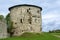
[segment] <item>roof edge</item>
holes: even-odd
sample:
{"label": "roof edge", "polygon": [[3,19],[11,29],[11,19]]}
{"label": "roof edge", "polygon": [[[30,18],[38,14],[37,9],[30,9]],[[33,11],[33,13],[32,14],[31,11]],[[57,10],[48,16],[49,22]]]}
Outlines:
{"label": "roof edge", "polygon": [[42,12],[42,7],[41,7],[34,5],[26,4],[22,4],[20,5],[16,5],[9,8],[9,12],[12,8],[20,6],[30,6],[40,8]]}

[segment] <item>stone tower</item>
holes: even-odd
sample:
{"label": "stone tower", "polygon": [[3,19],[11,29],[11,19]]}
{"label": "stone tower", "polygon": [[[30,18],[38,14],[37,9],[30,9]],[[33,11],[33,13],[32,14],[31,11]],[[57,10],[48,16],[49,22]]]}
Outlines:
{"label": "stone tower", "polygon": [[14,35],[13,33],[14,36],[18,36],[25,32],[33,32],[40,33],[42,29],[42,21],[41,14],[42,8],[38,6],[25,4],[21,4],[23,5],[17,5],[9,8],[10,13],[10,17],[13,24],[12,23],[13,27],[12,31],[14,31]]}

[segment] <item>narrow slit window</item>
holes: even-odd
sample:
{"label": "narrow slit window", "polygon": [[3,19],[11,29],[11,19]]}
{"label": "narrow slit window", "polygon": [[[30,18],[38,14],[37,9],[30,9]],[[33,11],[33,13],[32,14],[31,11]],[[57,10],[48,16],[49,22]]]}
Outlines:
{"label": "narrow slit window", "polygon": [[31,10],[30,7],[29,10]]}
{"label": "narrow slit window", "polygon": [[41,12],[39,11],[38,9],[37,13]]}
{"label": "narrow slit window", "polygon": [[29,22],[30,24],[32,23],[30,22]]}
{"label": "narrow slit window", "polygon": [[22,19],[20,19],[20,22],[23,23]]}
{"label": "narrow slit window", "polygon": [[22,31],[23,33],[23,30]]}
{"label": "narrow slit window", "polygon": [[16,22],[15,24],[17,24]]}
{"label": "narrow slit window", "polygon": [[28,8],[27,11],[28,12],[29,12]]}
{"label": "narrow slit window", "polygon": [[28,10],[27,8],[27,12],[29,12],[30,9],[31,11],[30,7]]}
{"label": "narrow slit window", "polygon": [[28,19],[29,24],[31,24],[31,19]]}

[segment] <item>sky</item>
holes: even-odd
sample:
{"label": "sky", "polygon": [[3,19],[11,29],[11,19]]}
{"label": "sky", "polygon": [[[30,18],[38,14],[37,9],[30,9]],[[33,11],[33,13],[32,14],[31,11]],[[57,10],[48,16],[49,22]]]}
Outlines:
{"label": "sky", "polygon": [[60,29],[60,17],[59,19],[60,15],[60,0],[0,0],[0,15],[2,15],[6,16],[9,12],[8,8],[15,5],[26,4],[36,5],[42,7],[42,9],[43,9],[41,13],[42,13],[42,31],[48,32],[50,30],[55,30]]}

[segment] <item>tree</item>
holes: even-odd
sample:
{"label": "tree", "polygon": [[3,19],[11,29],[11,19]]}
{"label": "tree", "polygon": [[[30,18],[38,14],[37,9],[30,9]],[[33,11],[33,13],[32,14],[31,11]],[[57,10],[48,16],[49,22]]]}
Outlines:
{"label": "tree", "polygon": [[6,17],[7,27],[8,25],[7,30],[7,31],[10,35],[11,37],[13,34],[13,32],[11,32],[13,28],[13,21],[12,23],[10,16],[10,12]]}
{"label": "tree", "polygon": [[5,18],[4,17],[3,15],[0,15],[0,19],[1,21]]}
{"label": "tree", "polygon": [[49,33],[60,33],[60,30],[58,29],[56,30],[49,31]]}

